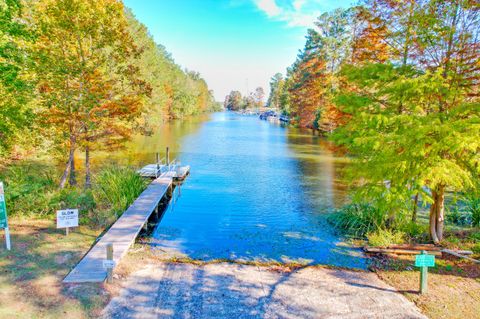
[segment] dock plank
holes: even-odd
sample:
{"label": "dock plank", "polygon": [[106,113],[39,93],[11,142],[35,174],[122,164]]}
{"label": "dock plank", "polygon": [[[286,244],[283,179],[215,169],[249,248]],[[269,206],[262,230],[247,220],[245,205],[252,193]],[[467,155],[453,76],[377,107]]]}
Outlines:
{"label": "dock plank", "polygon": [[103,266],[103,262],[106,258],[106,247],[108,243],[113,243],[113,259],[117,265],[135,240],[138,234],[171,185],[173,179],[169,176],[161,176],[153,181],[145,190],[100,239],[65,278],[63,283],[96,282],[101,282],[106,279],[107,273]]}

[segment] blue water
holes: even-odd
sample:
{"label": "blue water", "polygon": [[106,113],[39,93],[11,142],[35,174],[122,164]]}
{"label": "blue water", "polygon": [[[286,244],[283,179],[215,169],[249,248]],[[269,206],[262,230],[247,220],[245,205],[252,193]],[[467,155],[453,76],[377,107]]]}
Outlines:
{"label": "blue water", "polygon": [[328,149],[329,145],[322,138],[291,128],[282,127],[251,116],[242,116],[228,112],[213,114],[210,119],[200,123],[196,129],[180,139],[175,155],[183,163],[191,166],[191,174],[184,183],[175,193],[175,201],[171,203],[152,235],[151,245],[168,256],[181,255],[196,259],[208,260],[221,258],[246,260],[277,261],[296,261],[313,264],[329,264],[341,266],[365,268],[365,261],[358,250],[353,249],[342,243],[325,220],[325,216],[344,202],[346,193],[340,178],[345,159],[335,157]]}

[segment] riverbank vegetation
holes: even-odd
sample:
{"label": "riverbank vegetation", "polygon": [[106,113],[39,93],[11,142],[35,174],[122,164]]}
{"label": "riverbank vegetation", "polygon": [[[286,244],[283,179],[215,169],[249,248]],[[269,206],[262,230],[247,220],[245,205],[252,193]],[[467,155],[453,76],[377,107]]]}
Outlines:
{"label": "riverbank vegetation", "polygon": [[206,83],[197,72],[181,70],[164,47],[155,43],[147,30],[119,0],[94,1],[82,0],[38,0],[26,2],[20,0],[2,1],[0,3],[0,61],[1,65],[0,86],[0,166],[28,157],[48,157],[58,163],[65,163],[61,178],[51,177],[62,187],[78,185],[76,173],[76,154],[83,153],[85,165],[84,187],[89,188],[92,182],[90,158],[93,151],[117,149],[135,133],[147,133],[162,122],[213,110],[218,107]]}
{"label": "riverbank vegetation", "polygon": [[[352,164],[346,174],[353,191],[352,199],[354,206],[346,207],[332,218],[334,224],[354,236],[375,238],[377,243],[382,242],[380,235],[395,241],[427,240],[422,235],[427,232],[435,244],[443,242],[458,229],[460,224],[472,233],[478,232],[478,203],[480,196],[480,128],[480,101],[478,92],[480,51],[480,16],[477,5],[473,1],[459,0],[443,1],[433,0],[396,2],[379,0],[365,0],[358,6],[322,14],[317,20],[315,28],[308,31],[305,47],[285,76],[278,74],[272,78],[269,104],[289,115],[295,125],[320,130],[352,158]],[[445,235],[445,222],[452,226]],[[423,218],[425,210],[429,210],[427,219]]]}

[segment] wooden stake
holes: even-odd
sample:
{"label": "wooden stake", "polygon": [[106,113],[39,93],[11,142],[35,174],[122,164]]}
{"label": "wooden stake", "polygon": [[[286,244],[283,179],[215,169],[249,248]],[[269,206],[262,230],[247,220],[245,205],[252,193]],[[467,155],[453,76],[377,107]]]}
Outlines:
{"label": "wooden stake", "polygon": [[[107,260],[113,260],[113,244],[109,243],[106,247]],[[107,271],[107,283],[112,283],[113,281],[113,268],[108,268]]]}

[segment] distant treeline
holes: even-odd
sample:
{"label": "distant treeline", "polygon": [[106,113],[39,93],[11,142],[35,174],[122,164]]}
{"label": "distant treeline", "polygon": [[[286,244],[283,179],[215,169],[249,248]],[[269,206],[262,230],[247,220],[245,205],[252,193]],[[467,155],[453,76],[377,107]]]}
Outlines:
{"label": "distant treeline", "polygon": [[264,101],[265,93],[262,87],[256,87],[255,92],[251,92],[246,96],[242,96],[241,92],[237,91],[231,91],[226,97],[224,103],[224,108],[230,110],[234,111],[264,107],[265,105]]}
{"label": "distant treeline", "polygon": [[372,203],[384,213],[389,221],[409,211],[415,215],[418,200],[430,203],[430,233],[433,240],[438,243],[443,237],[445,191],[464,192],[480,198],[479,176],[480,164],[480,101],[479,96],[480,68],[480,13],[478,1],[468,0],[364,0],[360,5],[323,14],[316,21],[315,28],[308,31],[305,47],[285,76],[277,74],[272,78],[268,105],[280,109],[298,126],[317,129],[332,137],[333,141],[346,149],[355,161],[351,171],[352,183],[358,190],[356,200]]}
{"label": "distant treeline", "polygon": [[109,149],[121,146],[134,132],[149,132],[153,126],[165,121],[208,111],[219,107],[206,83],[197,72],[181,70],[164,47],[155,43],[148,31],[119,0],[0,0],[0,156],[4,162],[10,158],[18,158],[27,152],[41,151],[67,163],[60,184],[65,186],[68,175],[71,185],[76,185],[74,153],[80,151],[85,152],[86,168],[86,185],[90,185],[90,174],[89,155],[92,150]]}

